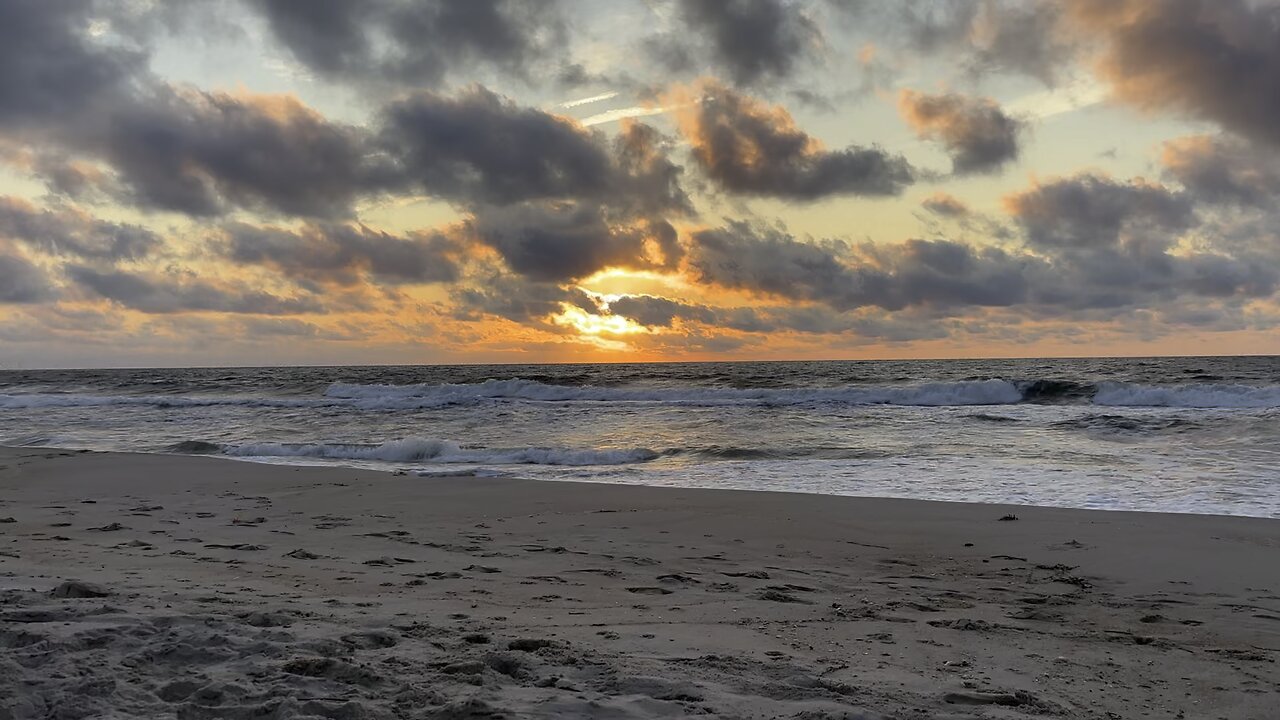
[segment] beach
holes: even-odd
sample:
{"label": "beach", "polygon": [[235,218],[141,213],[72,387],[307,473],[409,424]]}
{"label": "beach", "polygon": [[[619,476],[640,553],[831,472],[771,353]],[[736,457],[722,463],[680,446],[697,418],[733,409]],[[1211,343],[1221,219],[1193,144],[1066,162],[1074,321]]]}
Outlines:
{"label": "beach", "polygon": [[491,478],[426,478],[350,469],[271,466],[222,459],[23,448],[0,450],[0,718],[178,717],[475,718],[485,717],[966,718],[1272,718],[1280,670],[1280,525],[1269,519],[1093,511],[754,492],[694,490]]}

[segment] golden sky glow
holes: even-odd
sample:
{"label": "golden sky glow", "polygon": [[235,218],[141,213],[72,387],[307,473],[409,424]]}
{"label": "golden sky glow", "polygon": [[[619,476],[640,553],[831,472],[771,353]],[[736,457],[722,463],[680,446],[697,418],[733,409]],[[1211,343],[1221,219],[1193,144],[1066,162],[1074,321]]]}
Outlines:
{"label": "golden sky glow", "polygon": [[[535,13],[522,3],[499,3],[488,23],[446,33],[445,4],[355,1],[322,42],[316,12],[231,0],[186,5],[74,2],[0,9],[0,23],[15,33],[0,53],[0,366],[501,362],[1237,353],[1280,353],[1280,131],[1274,90],[1280,65],[1280,5],[1239,0],[909,2],[894,6],[779,0],[739,3],[549,0]],[[392,30],[411,19],[426,35],[403,43]]]}

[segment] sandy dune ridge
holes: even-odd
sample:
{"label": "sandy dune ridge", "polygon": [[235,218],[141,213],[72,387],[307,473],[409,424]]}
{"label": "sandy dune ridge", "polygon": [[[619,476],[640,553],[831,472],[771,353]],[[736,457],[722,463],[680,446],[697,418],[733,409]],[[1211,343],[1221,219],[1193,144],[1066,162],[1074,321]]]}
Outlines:
{"label": "sandy dune ridge", "polygon": [[1103,512],[764,493],[667,489],[478,478],[422,478],[352,470],[266,466],[209,458],[0,449],[0,719],[13,718],[653,718],[692,715],[729,718],[1274,718],[1280,693],[1280,520]]}

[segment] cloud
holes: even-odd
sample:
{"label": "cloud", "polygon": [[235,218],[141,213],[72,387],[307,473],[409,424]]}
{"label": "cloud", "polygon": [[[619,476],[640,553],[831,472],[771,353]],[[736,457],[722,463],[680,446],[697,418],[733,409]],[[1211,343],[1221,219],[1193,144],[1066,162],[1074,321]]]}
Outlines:
{"label": "cloud", "polygon": [[350,286],[367,280],[395,284],[417,284],[451,282],[460,277],[457,262],[458,246],[442,233],[428,232],[414,233],[407,237],[399,237],[365,227],[332,223],[307,225],[297,230],[233,222],[225,227],[214,249],[236,264],[265,266],[301,282],[321,281]]}
{"label": "cloud", "polygon": [[1097,65],[1099,73],[1110,83],[1115,98],[1145,110],[1177,113],[1212,122],[1239,135],[1273,145],[1280,145],[1280,58],[1280,7],[1274,3],[1237,0],[1075,0],[1068,4],[1068,15],[1079,35],[1101,43],[1102,49]]}
{"label": "cloud", "polygon": [[361,194],[379,191],[391,181],[380,158],[372,155],[357,128],[332,123],[293,97],[285,95],[255,95],[173,89],[163,85],[150,95],[121,107],[88,137],[95,143],[88,148],[110,161],[137,204],[199,216],[223,214],[232,206],[307,217],[340,217],[351,214],[351,205]]}
{"label": "cloud", "polygon": [[786,110],[738,93],[712,81],[705,81],[691,91],[700,97],[680,114],[681,131],[691,144],[694,159],[706,174],[726,190],[740,194],[810,201],[838,195],[889,196],[898,194],[913,181],[913,170],[904,158],[892,155],[877,147],[851,147],[841,150],[830,151],[800,129]]}
{"label": "cloud", "polygon": [[945,57],[948,62],[967,75],[978,76],[994,73],[1021,73],[1035,78],[1047,85],[1055,85],[1077,51],[1077,38],[1061,29],[1062,3],[1042,0],[979,0],[971,2],[932,1],[896,3],[838,0],[828,0],[828,4],[844,18],[878,38],[878,43],[916,53]]}
{"label": "cloud", "polygon": [[92,294],[125,307],[146,313],[161,314],[192,312],[210,312],[244,314],[281,315],[324,312],[323,306],[315,299],[304,297],[282,297],[236,284],[218,284],[177,273],[155,274],[117,270],[102,270],[75,264],[64,267],[64,271],[70,281]]}
{"label": "cloud", "polygon": [[23,304],[43,302],[52,299],[55,293],[44,271],[25,258],[0,247],[0,304]]}
{"label": "cloud", "polygon": [[596,205],[555,203],[488,208],[479,211],[468,223],[470,233],[476,241],[497,251],[511,270],[532,280],[546,282],[565,282],[582,278],[611,267],[638,269],[671,268],[679,258],[679,248],[674,229],[664,221],[614,224],[605,209]]}
{"label": "cloud", "polygon": [[873,307],[892,312],[916,309],[946,316],[974,307],[1015,308],[1025,317],[1098,319],[1089,313],[1122,308],[1157,308],[1182,299],[1219,298],[1235,302],[1272,297],[1280,284],[1280,267],[1275,249],[1263,243],[1239,242],[1228,248],[1214,243],[1184,244],[1184,236],[1198,228],[1200,220],[1188,195],[1139,180],[1121,182],[1086,173],[1053,180],[1005,198],[1006,206],[1017,223],[1023,245],[998,248],[943,239],[854,244],[837,240],[803,241],[780,229],[739,221],[691,233],[687,264],[696,281],[758,296],[823,306],[841,312]]}
{"label": "cloud", "polygon": [[[692,56],[701,52],[716,70],[724,72],[738,85],[756,85],[768,80],[784,79],[791,75],[799,61],[811,54],[821,45],[823,35],[802,7],[779,0],[685,0],[679,4],[679,16],[683,23],[678,37],[667,36],[650,42],[650,55],[671,67],[685,69],[694,62]],[[700,47],[697,39],[704,41]]]}
{"label": "cloud", "polygon": [[142,226],[104,221],[70,208],[39,208],[20,198],[0,196],[0,237],[18,241],[47,255],[68,255],[90,260],[120,261],[135,260],[149,256],[165,244],[163,239],[154,232]]}
{"label": "cloud", "polygon": [[473,283],[463,286],[457,286],[451,294],[455,304],[454,316],[460,319],[473,321],[485,316],[497,317],[520,323],[544,322],[548,317],[562,312],[566,306],[575,307],[596,314],[600,309],[595,299],[580,289],[553,283],[531,281],[519,276],[491,269],[476,276]]}
{"label": "cloud", "polygon": [[319,75],[333,79],[359,81],[377,86],[393,82],[414,87],[436,87],[457,69],[473,72],[476,65],[485,65],[507,76],[528,77],[530,69],[560,55],[567,43],[564,22],[556,0],[330,0],[250,0],[248,7],[262,11],[272,32],[300,62]]}
{"label": "cloud", "polygon": [[[43,177],[52,189],[73,195],[95,190],[141,208],[209,218],[243,210],[264,214],[332,220],[351,218],[357,202],[380,196],[426,194],[468,206],[495,205],[547,199],[589,199],[633,214],[692,213],[690,200],[680,186],[681,168],[666,157],[667,139],[647,126],[627,123],[613,139],[543,110],[522,107],[479,86],[449,96],[418,91],[375,110],[367,128],[332,121],[291,95],[211,91],[169,84],[151,73],[145,50],[117,37],[99,41],[85,30],[98,8],[87,1],[59,0],[49,3],[11,2],[2,11],[25,36],[13,45],[0,47],[0,130],[12,146],[20,147],[28,170]],[[263,3],[277,21],[305,24],[308,33],[335,43],[320,54],[339,63],[344,52],[381,53],[371,39],[380,32],[392,33],[392,55],[400,39],[427,54],[464,46],[517,64],[525,55],[511,44],[533,26],[546,27],[553,3],[478,2],[421,4],[386,0],[367,0],[362,3]],[[438,48],[413,31],[424,23],[447,37]],[[13,47],[26,48],[27,55],[13,54]]]}
{"label": "cloud", "polygon": [[957,198],[945,192],[938,192],[922,200],[921,206],[931,213],[945,217],[961,217],[969,215],[971,211],[967,205]]}
{"label": "cloud", "polygon": [[737,221],[722,227],[692,233],[689,263],[699,281],[754,294],[825,304],[840,311],[873,306],[889,310],[925,305],[953,308],[972,305],[1005,306],[1023,302],[1027,297],[1030,275],[1043,270],[1043,263],[1035,258],[1013,255],[996,248],[981,248],[943,240],[911,240],[895,245],[881,247],[868,244],[856,247],[840,241],[802,242],[784,231]]}
{"label": "cloud", "polygon": [[53,148],[34,148],[26,142],[6,142],[0,134],[0,162],[43,181],[50,194],[80,200],[99,201],[109,198],[113,191],[112,180],[97,164],[75,159],[62,150]]}
{"label": "cloud", "polygon": [[610,314],[626,317],[643,326],[650,327],[671,328],[677,319],[713,324],[718,324],[716,311],[706,306],[689,304],[684,302],[667,298],[648,295],[629,295],[608,301],[607,309]]}
{"label": "cloud", "polygon": [[76,117],[127,91],[129,80],[145,67],[145,55],[133,48],[94,42],[88,34],[88,24],[96,4],[91,0],[14,0],[0,4],[0,126],[40,131],[46,119]]}
{"label": "cloud", "polygon": [[1022,123],[1006,114],[994,101],[984,98],[973,98],[955,94],[926,94],[904,89],[899,95],[899,109],[908,124],[919,138],[940,142],[951,157],[954,173],[958,175],[989,173],[998,171],[1005,165],[1017,159],[1019,152],[1019,136],[1023,129]]}
{"label": "cloud", "polygon": [[1203,202],[1232,204],[1251,207],[1270,208],[1280,194],[1280,156],[1254,148],[1247,143],[1229,137],[1198,135],[1166,141],[1162,146],[1161,161],[1165,174],[1183,185],[1187,191]]}
{"label": "cloud", "polygon": [[[94,38],[88,30],[92,19],[125,9],[88,0],[16,1],[0,7],[0,130],[33,154],[31,168],[58,191],[73,194],[91,184],[123,194],[123,200],[143,207],[209,217],[236,208],[319,217],[347,216],[354,198],[384,189],[378,162],[357,128],[331,122],[292,96],[219,93],[169,85],[150,72],[146,50],[125,37]],[[107,173],[85,162],[85,158],[107,162]]]}
{"label": "cloud", "polygon": [[1274,258],[1247,247],[1232,250],[1214,243],[1192,249],[1179,248],[1183,235],[1201,225],[1194,196],[1139,179],[1122,182],[1087,172],[1046,182],[1005,198],[1005,206],[1020,226],[1029,249],[1047,255],[1054,263],[1054,282],[1040,287],[1040,304],[1065,309],[1153,306],[1184,296],[1256,298],[1273,295],[1280,273]]}
{"label": "cloud", "polygon": [[698,328],[757,334],[793,333],[817,335],[848,334],[890,342],[906,342],[947,337],[949,330],[935,319],[908,311],[889,313],[875,310],[865,311],[841,311],[819,304],[752,307],[714,307],[647,295],[630,295],[611,300],[605,310],[610,315],[621,316],[650,329],[677,330],[685,336],[698,336]]}
{"label": "cloud", "polygon": [[313,323],[293,318],[265,317],[246,316],[238,319],[234,335],[237,340],[251,339],[256,340],[272,340],[277,338],[306,340],[311,339],[344,342],[363,340],[370,337],[371,333],[360,328],[347,327],[342,329],[337,329],[319,326]]}
{"label": "cloud", "polygon": [[627,126],[611,148],[603,135],[588,130],[567,119],[532,108],[522,107],[482,87],[476,86],[453,96],[422,92],[392,103],[384,111],[383,147],[398,158],[405,177],[433,195],[475,204],[506,204],[539,199],[594,199],[645,210],[687,210],[689,200],[678,184],[680,169],[667,161],[661,150],[661,138],[655,131],[639,124]]}
{"label": "cloud", "polygon": [[1028,243],[1033,247],[1054,251],[1069,251],[1127,246],[1134,249],[1162,253],[1176,241],[1179,233],[1196,224],[1193,199],[1159,185],[1139,180],[1123,182],[1092,173],[1084,173],[1035,185],[1032,189],[1005,197],[1005,206],[1025,230]]}

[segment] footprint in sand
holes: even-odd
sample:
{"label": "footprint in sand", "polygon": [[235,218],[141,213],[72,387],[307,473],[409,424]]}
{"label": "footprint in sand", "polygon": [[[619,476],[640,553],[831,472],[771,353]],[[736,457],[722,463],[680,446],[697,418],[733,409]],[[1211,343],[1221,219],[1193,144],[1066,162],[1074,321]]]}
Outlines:
{"label": "footprint in sand", "polygon": [[103,526],[87,528],[88,530],[104,532],[111,532],[130,529],[120,523],[116,522],[113,522]]}
{"label": "footprint in sand", "polygon": [[666,574],[655,577],[660,582],[678,585],[684,585],[699,584],[702,582],[687,575],[677,574]]}
{"label": "footprint in sand", "polygon": [[674,593],[670,589],[659,587],[629,587],[625,589],[631,593],[643,595],[666,595]]}

